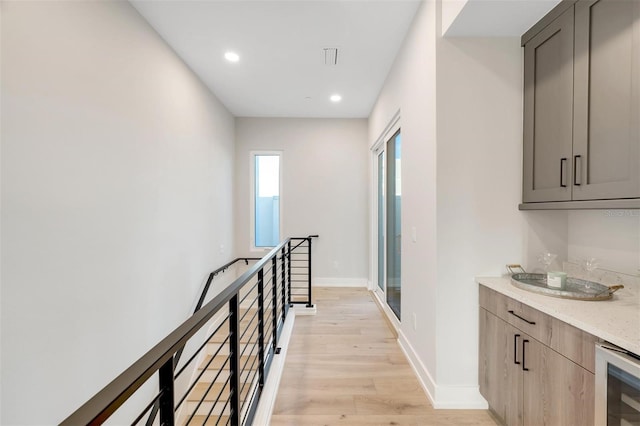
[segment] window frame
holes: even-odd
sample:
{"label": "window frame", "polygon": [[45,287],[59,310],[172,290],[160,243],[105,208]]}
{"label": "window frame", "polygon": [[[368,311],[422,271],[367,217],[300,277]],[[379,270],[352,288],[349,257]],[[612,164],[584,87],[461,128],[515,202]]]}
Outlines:
{"label": "window frame", "polygon": [[282,241],[283,229],[283,168],[283,151],[279,150],[254,150],[249,152],[250,186],[250,192],[249,239],[249,250],[252,252],[266,252],[270,251],[275,247],[256,247],[255,242],[256,218],[255,214],[256,178],[256,157],[261,156],[279,156],[279,174],[278,178],[279,196],[279,234],[278,232],[279,241]]}

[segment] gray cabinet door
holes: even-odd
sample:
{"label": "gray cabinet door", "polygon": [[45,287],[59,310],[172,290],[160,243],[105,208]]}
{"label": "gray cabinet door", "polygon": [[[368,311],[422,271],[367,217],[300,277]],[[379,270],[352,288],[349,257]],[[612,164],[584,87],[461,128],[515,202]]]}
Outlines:
{"label": "gray cabinet door", "polygon": [[576,364],[544,345],[529,337],[524,344],[523,354],[524,380],[524,426],[560,425],[565,426],[594,426],[595,380],[595,375]]}
{"label": "gray cabinet door", "polygon": [[521,362],[520,343],[523,334],[493,314],[482,308],[480,313],[479,366],[479,383],[480,391],[496,415],[506,424],[510,426],[522,426],[523,422],[523,390],[521,365],[515,362]]}
{"label": "gray cabinet door", "polygon": [[571,199],[573,91],[573,64],[574,10],[571,8],[545,28],[527,43],[524,48],[525,59],[524,68],[524,121],[523,202],[563,201]]}
{"label": "gray cabinet door", "polygon": [[572,162],[575,166],[575,173],[572,177],[574,200],[640,198],[640,0],[601,0],[579,2],[575,6],[575,66],[574,149]]}

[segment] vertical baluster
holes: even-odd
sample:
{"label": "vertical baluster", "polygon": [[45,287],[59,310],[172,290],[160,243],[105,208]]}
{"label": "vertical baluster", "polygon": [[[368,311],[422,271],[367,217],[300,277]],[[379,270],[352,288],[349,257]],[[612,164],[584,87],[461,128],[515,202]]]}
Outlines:
{"label": "vertical baluster", "polygon": [[308,244],[308,300],[307,307],[312,307],[312,290],[311,286],[312,278],[311,251],[312,247],[312,239],[313,238],[309,237],[307,238]]}
{"label": "vertical baluster", "polygon": [[286,316],[286,308],[287,304],[286,293],[286,269],[285,250],[284,245],[281,250],[281,273],[282,295],[282,313],[283,323]]}
{"label": "vertical baluster", "polygon": [[174,363],[173,357],[160,367],[159,372],[159,385],[161,394],[159,402],[160,426],[172,426],[175,424],[174,411]]}
{"label": "vertical baluster", "polygon": [[292,298],[291,291],[291,240],[289,240],[287,245],[287,249],[288,257],[287,255],[288,266],[287,271],[288,269],[288,277],[287,281],[288,293],[288,304],[291,305]]}
{"label": "vertical baluster", "polygon": [[239,293],[236,293],[229,302],[229,342],[230,348],[229,352],[230,360],[229,358],[230,366],[229,377],[231,413],[230,422],[231,426],[239,426],[240,422],[240,418],[241,404],[239,392],[240,392],[239,349],[240,344],[239,339]]}
{"label": "vertical baluster", "polygon": [[258,324],[259,364],[258,363],[259,384],[260,388],[263,388],[265,383],[265,373],[264,362],[265,358],[264,349],[264,343],[265,339],[264,332],[264,284],[263,269],[258,270]]}
{"label": "vertical baluster", "polygon": [[278,302],[277,293],[277,256],[272,257],[272,308],[273,338],[272,345],[275,352],[277,345],[277,325],[278,321],[277,310],[277,300]]}

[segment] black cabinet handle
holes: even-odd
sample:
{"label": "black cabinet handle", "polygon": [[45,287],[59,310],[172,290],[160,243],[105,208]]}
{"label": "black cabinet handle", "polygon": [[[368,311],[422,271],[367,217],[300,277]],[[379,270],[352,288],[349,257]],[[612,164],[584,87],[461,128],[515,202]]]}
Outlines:
{"label": "black cabinet handle", "polygon": [[536,323],[532,321],[530,321],[522,317],[517,314],[512,310],[509,310],[508,313],[531,325],[535,325]]}
{"label": "black cabinet handle", "polygon": [[520,338],[520,334],[515,334],[514,337],[514,364],[521,364],[521,363],[517,361],[517,340],[519,336]]}
{"label": "black cabinet handle", "polygon": [[561,158],[560,171],[560,186],[563,187],[567,187],[567,185],[563,182],[565,182],[564,175],[565,163],[566,165],[567,158]]}
{"label": "black cabinet handle", "polygon": [[522,370],[525,371],[529,371],[529,369],[524,365],[526,364],[525,357],[526,351],[525,344],[529,342],[529,340],[525,339],[523,340],[522,349],[522,360],[523,358],[522,365]]}
{"label": "black cabinet handle", "polygon": [[579,186],[582,184],[577,181],[577,170],[578,172],[577,161],[579,159],[581,159],[581,155],[576,155],[574,156],[573,173],[573,183],[575,186]]}

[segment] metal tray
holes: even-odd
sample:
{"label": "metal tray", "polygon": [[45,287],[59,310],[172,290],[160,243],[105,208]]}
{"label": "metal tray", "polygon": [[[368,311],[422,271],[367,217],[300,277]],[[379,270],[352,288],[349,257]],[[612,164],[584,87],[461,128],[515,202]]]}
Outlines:
{"label": "metal tray", "polygon": [[[598,283],[571,277],[567,277],[566,281],[566,285],[564,289],[557,289],[548,287],[546,275],[538,273],[527,273],[518,265],[508,265],[507,267],[511,273],[511,284],[521,289],[554,297],[579,300],[588,301],[595,301],[608,300],[612,298],[614,292],[625,287],[622,285],[608,286]],[[522,272],[513,273],[513,269],[517,266]]]}

